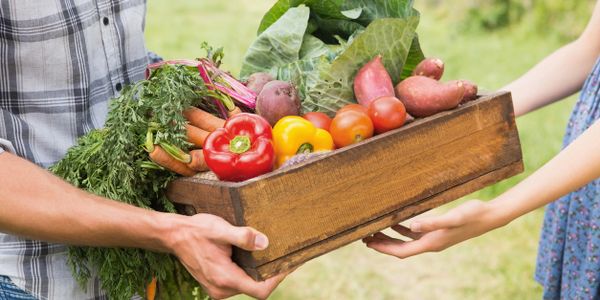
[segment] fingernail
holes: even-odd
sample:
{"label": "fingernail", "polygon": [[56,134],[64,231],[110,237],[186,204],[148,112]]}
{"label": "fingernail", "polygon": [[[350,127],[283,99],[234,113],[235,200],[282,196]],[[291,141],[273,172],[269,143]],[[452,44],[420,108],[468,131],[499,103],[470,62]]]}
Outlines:
{"label": "fingernail", "polygon": [[421,232],[422,228],[422,225],[419,223],[414,222],[416,223],[411,223],[410,228],[412,232]]}
{"label": "fingernail", "polygon": [[255,238],[255,248],[258,250],[263,250],[267,248],[269,243],[268,239],[265,235],[261,234],[257,234]]}

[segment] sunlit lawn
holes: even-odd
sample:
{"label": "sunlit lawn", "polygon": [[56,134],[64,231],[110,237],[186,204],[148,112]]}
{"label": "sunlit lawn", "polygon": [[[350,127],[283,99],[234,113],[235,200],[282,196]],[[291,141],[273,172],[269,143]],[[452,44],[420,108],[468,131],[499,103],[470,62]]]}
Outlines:
{"label": "sunlit lawn", "polygon": [[[533,279],[537,245],[543,210],[538,210],[497,231],[437,254],[429,254],[401,261],[377,254],[358,243],[353,244],[309,262],[287,279],[273,295],[273,299],[535,299],[541,297],[541,289]],[[176,1],[150,1],[147,25],[147,46],[167,58],[194,58],[203,54],[198,47],[202,41],[226,47],[226,67],[234,73],[238,72],[245,50],[252,41],[260,19],[272,2],[264,0],[204,0],[180,0]],[[446,79],[461,78],[474,80],[487,90],[498,89],[524,72],[540,59],[560,45],[555,39],[527,34],[520,27],[492,34],[462,33],[457,27],[425,8],[420,8],[423,17],[419,32],[426,55],[443,57],[447,64]],[[560,149],[561,139],[573,100],[571,99],[522,118],[518,122],[525,159],[527,175],[549,159]],[[490,199],[522,179],[522,175],[475,194],[468,198]],[[456,205],[459,201],[432,213],[438,213]]]}

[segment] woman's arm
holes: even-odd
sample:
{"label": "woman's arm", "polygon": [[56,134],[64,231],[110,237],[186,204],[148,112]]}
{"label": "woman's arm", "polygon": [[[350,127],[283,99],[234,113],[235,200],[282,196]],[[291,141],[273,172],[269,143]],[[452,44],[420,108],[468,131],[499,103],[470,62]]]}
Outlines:
{"label": "woman's arm", "polygon": [[548,163],[526,179],[491,202],[470,201],[440,216],[424,218],[414,221],[409,229],[399,226],[392,227],[401,234],[414,239],[414,241],[404,242],[379,233],[371,237],[364,239],[368,246],[380,252],[404,258],[425,252],[431,252],[440,251],[458,243],[505,225],[511,221],[523,215],[547,204],[583,186],[591,181],[600,177],[600,121],[598,121],[583,134]]}
{"label": "woman's arm", "polygon": [[583,34],[575,41],[561,48],[543,60],[520,78],[501,89],[511,91],[513,95],[516,116],[520,116],[571,95],[580,90],[587,76],[590,72],[600,53],[600,0],[596,5],[593,15]]}
{"label": "woman's arm", "polygon": [[286,275],[282,275],[263,282],[255,282],[231,260],[232,245],[252,251],[265,249],[268,245],[267,237],[251,228],[233,226],[221,218],[205,214],[201,214],[190,217],[147,210],[99,197],[78,189],[46,171],[23,159],[8,153],[0,153],[0,232],[7,232],[35,239],[78,245],[109,247],[133,247],[171,253],[177,256],[187,269],[203,286],[213,298],[226,298],[241,292],[262,299],[267,297]]}

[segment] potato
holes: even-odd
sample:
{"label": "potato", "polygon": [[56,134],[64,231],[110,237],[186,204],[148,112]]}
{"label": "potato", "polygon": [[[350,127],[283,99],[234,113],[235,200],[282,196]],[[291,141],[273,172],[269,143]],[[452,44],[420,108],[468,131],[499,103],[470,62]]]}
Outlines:
{"label": "potato", "polygon": [[445,84],[431,78],[422,76],[412,76],[402,81],[396,88],[396,96],[404,103],[408,113],[415,117],[427,117],[443,111],[450,110],[457,107],[460,103],[465,93],[465,87],[461,81],[450,82]]}
{"label": "potato", "polygon": [[354,88],[355,96],[359,104],[368,107],[372,101],[381,97],[394,97],[394,88],[392,80],[390,76],[382,62],[382,56],[378,54],[373,60],[362,67],[357,74],[354,81]]}
{"label": "potato", "polygon": [[460,80],[465,88],[465,93],[461,102],[461,104],[463,104],[477,99],[478,97],[478,86],[474,83],[470,81],[466,80]]}
{"label": "potato", "polygon": [[249,89],[253,91],[258,95],[259,95],[262,90],[267,83],[275,80],[271,74],[267,73],[255,73],[251,75],[248,78],[246,85]]}
{"label": "potato", "polygon": [[414,76],[423,76],[431,78],[439,81],[442,77],[444,72],[444,67],[445,69],[444,63],[441,59],[437,58],[427,58],[417,65],[412,74]]}
{"label": "potato", "polygon": [[256,111],[259,115],[263,117],[273,126],[282,118],[286,116],[296,115],[296,116],[300,114],[301,104],[297,91],[291,83],[277,80],[266,84],[257,98]]}

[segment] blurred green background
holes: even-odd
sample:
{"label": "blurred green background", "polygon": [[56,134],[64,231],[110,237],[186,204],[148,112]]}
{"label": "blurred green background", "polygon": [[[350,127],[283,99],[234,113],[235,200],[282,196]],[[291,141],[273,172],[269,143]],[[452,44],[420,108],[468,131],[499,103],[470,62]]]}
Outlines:
{"label": "blurred green background", "polygon": [[[541,299],[541,288],[533,279],[537,246],[544,209],[539,209],[501,229],[449,249],[442,253],[426,254],[418,257],[402,260],[380,255],[358,243],[353,244],[309,262],[289,277],[273,294],[274,299]],[[530,0],[526,1],[498,0],[474,1],[465,0],[451,1],[428,0],[415,3],[422,15],[419,32],[423,49],[427,56],[443,57],[447,65],[446,79],[469,79],[478,82],[484,90],[497,90],[522,74],[555,49],[577,37],[586,24],[595,1]],[[146,29],[148,48],[167,58],[194,58],[205,54],[200,51],[201,42],[206,41],[215,46],[225,46],[225,68],[237,75],[246,49],[253,40],[261,17],[274,2],[273,0],[179,0],[175,1],[150,1]],[[576,97],[575,96],[522,118],[518,121],[526,168],[526,173],[464,198],[491,199],[537,169],[559,151],[565,126]],[[439,213],[461,203],[463,199],[431,213]]]}

